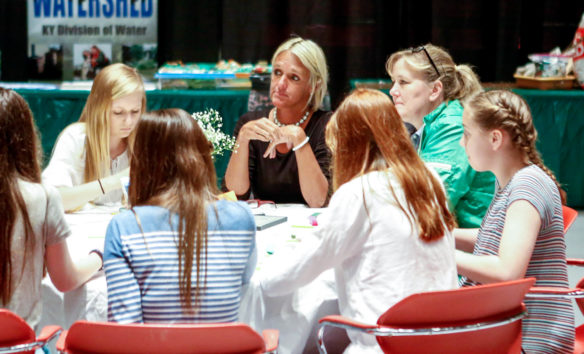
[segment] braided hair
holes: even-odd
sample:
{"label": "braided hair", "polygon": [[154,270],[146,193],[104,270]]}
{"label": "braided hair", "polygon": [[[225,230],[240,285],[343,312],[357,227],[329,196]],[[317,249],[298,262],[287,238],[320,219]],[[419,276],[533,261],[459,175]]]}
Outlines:
{"label": "braided hair", "polygon": [[471,99],[466,105],[473,111],[474,120],[483,130],[503,129],[510,135],[513,146],[524,153],[525,163],[537,165],[554,181],[560,193],[563,205],[566,201],[566,193],[562,189],[558,181],[551,170],[545,166],[541,157],[535,146],[538,135],[534,125],[530,109],[528,105],[523,98],[513,92],[502,90],[493,90],[478,94]]}

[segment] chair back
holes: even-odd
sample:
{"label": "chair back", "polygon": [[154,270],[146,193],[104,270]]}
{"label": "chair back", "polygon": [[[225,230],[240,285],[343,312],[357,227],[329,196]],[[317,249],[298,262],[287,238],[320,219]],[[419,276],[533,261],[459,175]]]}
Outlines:
{"label": "chair back", "polygon": [[70,328],[67,333],[61,336],[57,344],[57,350],[66,353],[116,353],[120,354],[129,353],[264,353],[265,345],[263,338],[246,324],[238,323],[204,324],[131,324],[103,323],[83,321],[77,321]]}
{"label": "chair back", "polygon": [[563,218],[564,222],[564,234],[567,233],[568,229],[569,229],[576,219],[578,215],[578,213],[576,210],[564,205],[562,205]]}
{"label": "chair back", "polygon": [[[378,318],[378,325],[401,328],[455,327],[478,323],[502,320],[525,311],[523,299],[535,281],[534,277],[514,281],[468,287],[445,291],[436,291],[411,295],[396,304]],[[501,326],[460,333],[416,336],[377,336],[377,340],[384,352],[399,353],[413,353],[417,352],[432,353],[521,353],[521,321],[515,321]]]}
{"label": "chair back", "polygon": [[[35,342],[36,338],[35,332],[33,330],[21,317],[6,309],[0,309],[0,352],[2,352],[2,348],[6,348],[21,344],[25,344]],[[31,351],[32,354],[35,351]]]}
{"label": "chair back", "polygon": [[[576,298],[575,300],[582,314],[584,315],[584,298]],[[582,278],[578,283],[575,288],[584,289],[584,278]]]}

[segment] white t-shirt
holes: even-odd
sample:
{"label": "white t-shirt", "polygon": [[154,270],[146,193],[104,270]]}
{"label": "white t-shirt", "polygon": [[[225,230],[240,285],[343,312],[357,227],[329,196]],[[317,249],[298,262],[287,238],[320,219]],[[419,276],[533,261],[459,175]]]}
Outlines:
{"label": "white t-shirt", "polygon": [[[74,123],[65,128],[56,142],[50,162],[42,174],[43,183],[57,187],[73,187],[84,183],[86,126],[85,123]],[[110,175],[116,174],[130,166],[127,150],[115,159],[111,161]],[[122,189],[117,189],[99,197],[94,200],[95,204],[100,204],[120,202],[122,197]]]}
{"label": "white t-shirt", "polygon": [[[382,313],[399,301],[412,294],[427,291],[452,289],[458,287],[457,280],[454,239],[452,233],[447,231],[444,237],[434,242],[426,243],[419,238],[417,229],[413,229],[404,213],[399,207],[387,187],[390,182],[402,205],[406,205],[403,189],[389,169],[388,173],[372,172],[343,184],[332,196],[328,209],[319,218],[320,226],[315,233],[317,241],[303,243],[288,260],[263,267],[267,271],[260,281],[265,295],[274,296],[286,294],[310,282],[326,269],[334,268],[341,315],[362,322],[374,324]],[[346,353],[381,352],[374,336],[348,331],[351,343]],[[438,176],[432,171],[438,181]]]}
{"label": "white t-shirt", "polygon": [[64,217],[64,213],[59,193],[55,188],[35,183],[19,181],[19,187],[25,202],[33,232],[34,247],[30,249],[30,253],[25,253],[24,225],[21,215],[18,216],[12,233],[11,253],[13,294],[6,308],[21,316],[33,329],[40,320],[42,312],[41,285],[46,247],[64,241],[70,234],[70,229]]}

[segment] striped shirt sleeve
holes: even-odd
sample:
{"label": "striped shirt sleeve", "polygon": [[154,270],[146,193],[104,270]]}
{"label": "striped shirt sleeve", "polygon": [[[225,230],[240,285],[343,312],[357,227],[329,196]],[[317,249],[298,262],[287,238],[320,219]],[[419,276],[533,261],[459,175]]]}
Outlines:
{"label": "striped shirt sleeve", "polygon": [[106,233],[104,252],[104,267],[106,276],[108,297],[108,321],[122,323],[143,323],[141,297],[139,285],[137,280],[132,271],[129,260],[124,255],[119,228],[115,218],[108,226]]}
{"label": "striped shirt sleeve", "polygon": [[508,206],[514,202],[520,200],[524,200],[528,202],[537,210],[542,222],[541,228],[544,229],[552,222],[554,208],[550,206],[550,202],[557,198],[557,189],[553,183],[542,170],[530,168],[532,169],[526,169],[517,174],[513,181],[513,185],[509,195],[509,199]]}

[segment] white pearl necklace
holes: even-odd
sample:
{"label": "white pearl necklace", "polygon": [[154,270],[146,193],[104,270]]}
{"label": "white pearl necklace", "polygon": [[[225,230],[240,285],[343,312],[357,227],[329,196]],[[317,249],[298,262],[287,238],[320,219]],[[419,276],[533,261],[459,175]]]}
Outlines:
{"label": "white pearl necklace", "polygon": [[[294,123],[294,125],[298,126],[304,123],[308,117],[310,113],[308,109],[305,114],[303,116],[298,122]],[[277,116],[277,108],[274,108],[274,121],[277,126],[282,127],[287,125],[288,124],[284,124],[278,121]]]}

